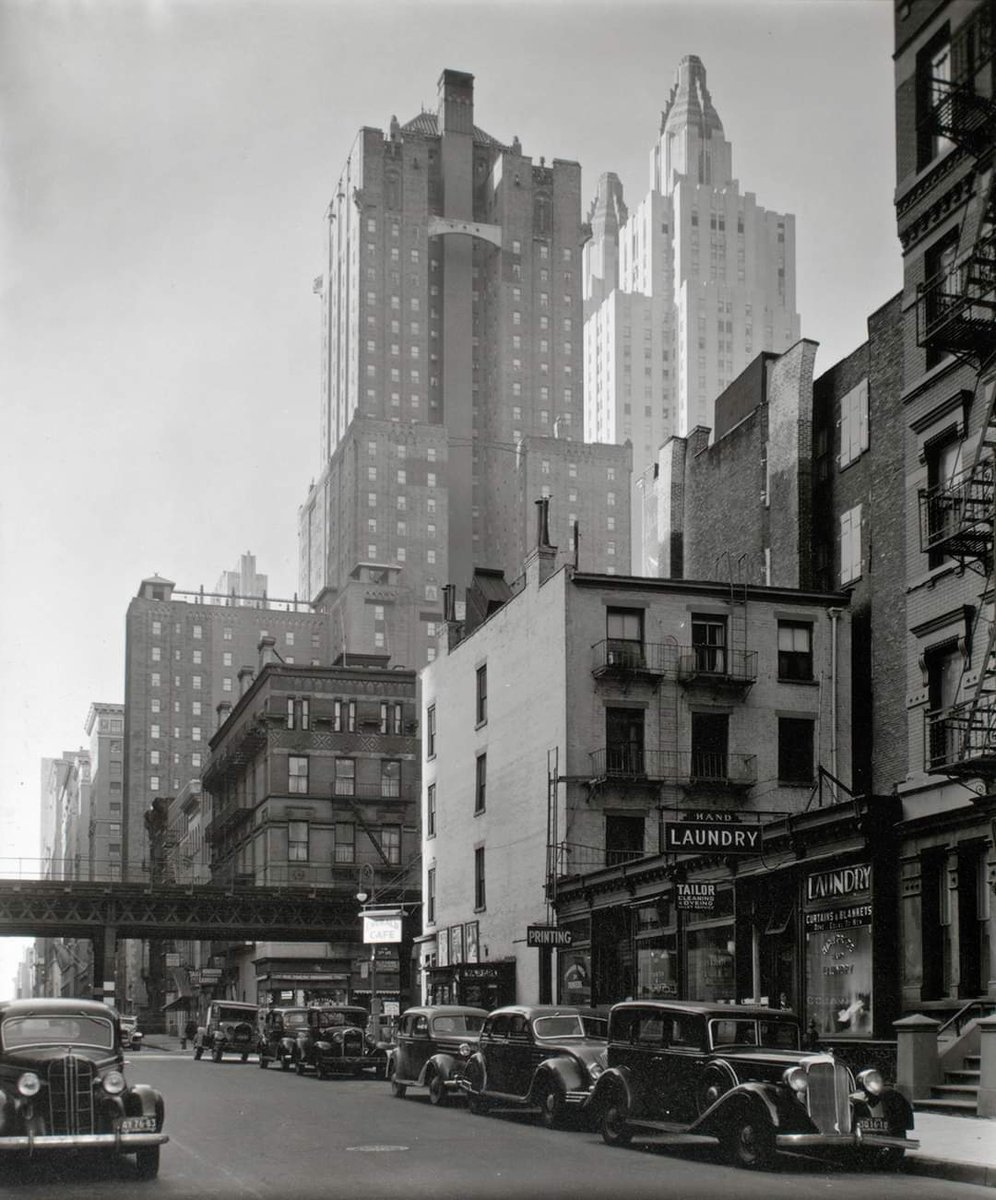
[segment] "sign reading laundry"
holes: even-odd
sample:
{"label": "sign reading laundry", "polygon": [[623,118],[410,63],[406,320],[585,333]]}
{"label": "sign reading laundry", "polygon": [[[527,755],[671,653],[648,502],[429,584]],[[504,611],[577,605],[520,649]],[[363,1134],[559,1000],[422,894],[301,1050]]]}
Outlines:
{"label": "sign reading laundry", "polygon": [[706,852],[713,851],[728,854],[739,853],[746,854],[759,852],[762,845],[762,827],[758,825],[747,825],[722,822],[690,821],[675,823],[665,823],[665,852]]}

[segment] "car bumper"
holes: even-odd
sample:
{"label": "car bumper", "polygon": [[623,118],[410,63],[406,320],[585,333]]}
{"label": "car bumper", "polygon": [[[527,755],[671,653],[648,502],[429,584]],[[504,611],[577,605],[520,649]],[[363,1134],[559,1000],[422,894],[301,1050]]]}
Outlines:
{"label": "car bumper", "polygon": [[19,1149],[67,1149],[86,1148],[116,1150],[124,1153],[141,1148],[164,1144],[170,1139],[163,1132],[132,1132],[127,1133],[62,1135],[22,1135],[0,1136],[0,1150]]}
{"label": "car bumper", "polygon": [[564,1101],[567,1106],[572,1107],[583,1107],[587,1102],[590,1096],[590,1092],[572,1091],[568,1091],[564,1093]]}
{"label": "car bumper", "polygon": [[900,1148],[908,1150],[917,1150],[921,1146],[918,1140],[884,1133],[856,1131],[850,1134],[797,1133],[777,1133],[775,1139],[776,1146],[781,1149],[806,1148],[858,1148],[862,1147],[883,1148]]}

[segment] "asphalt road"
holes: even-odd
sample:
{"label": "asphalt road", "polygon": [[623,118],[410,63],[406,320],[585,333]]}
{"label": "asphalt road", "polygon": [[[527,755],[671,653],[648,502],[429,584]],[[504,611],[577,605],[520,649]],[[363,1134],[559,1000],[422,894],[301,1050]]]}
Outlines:
{"label": "asphalt road", "polygon": [[460,1105],[442,1111],[431,1107],[424,1093],[412,1090],[404,1100],[393,1098],[386,1083],[369,1078],[320,1080],[236,1060],[194,1062],[189,1054],[145,1052],[134,1055],[129,1078],[158,1087],[166,1097],[166,1125],[171,1141],[163,1148],[160,1178],[139,1183],[131,1158],[110,1163],[52,1156],[31,1161],[0,1162],[0,1194],[20,1200],[138,1200],[164,1197],[226,1200],[391,1200],[402,1197],[417,1200],[584,1200],[625,1197],[629,1200],[754,1197],[760,1200],[799,1200],[799,1196],[886,1200],[946,1200],[991,1197],[990,1189],[898,1174],[862,1173],[784,1155],[775,1170],[757,1174],[727,1166],[714,1146],[647,1146],[622,1150],[604,1145],[599,1134],[582,1130],[548,1131],[523,1116],[473,1116]]}

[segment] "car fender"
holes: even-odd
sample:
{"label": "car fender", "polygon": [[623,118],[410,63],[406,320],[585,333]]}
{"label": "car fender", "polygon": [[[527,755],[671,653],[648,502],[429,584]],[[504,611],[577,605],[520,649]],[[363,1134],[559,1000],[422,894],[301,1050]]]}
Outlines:
{"label": "car fender", "polygon": [[[483,1056],[478,1052],[471,1056],[464,1073],[464,1078],[467,1082],[469,1091],[483,1093],[487,1088],[487,1074]],[[479,1081],[479,1086],[473,1086],[475,1080]]]}
{"label": "car fender", "polygon": [[621,1096],[627,1111],[632,1112],[634,1108],[635,1090],[628,1068],[610,1067],[599,1076],[584,1105],[586,1111],[598,1117],[605,1111],[611,1101]]}
{"label": "car fender", "polygon": [[333,1048],[330,1042],[323,1040],[321,1041],[316,1041],[311,1044],[312,1051],[317,1055],[327,1055],[331,1053]]}
{"label": "car fender", "polygon": [[435,1073],[445,1082],[452,1078],[456,1073],[455,1068],[457,1061],[470,1061],[468,1060],[459,1060],[453,1055],[446,1053],[437,1053],[429,1058],[424,1065],[420,1074],[419,1082],[423,1084],[431,1072]]}
{"label": "car fender", "polygon": [[590,1086],[590,1077],[576,1060],[566,1055],[546,1059],[537,1068],[533,1075],[529,1092],[531,1100],[553,1079],[566,1091],[588,1091]]}
{"label": "car fender", "polygon": [[164,1101],[160,1092],[149,1085],[138,1084],[132,1086],[129,1091],[126,1106],[129,1115],[136,1116],[152,1116],[156,1117],[158,1125],[162,1126],[164,1114]]}
{"label": "car fender", "polygon": [[738,1085],[722,1095],[704,1114],[689,1126],[688,1132],[720,1137],[727,1131],[734,1113],[742,1111],[745,1105],[762,1112],[775,1129],[797,1124],[799,1116],[806,1116],[804,1109],[787,1094],[788,1089],[780,1085],[762,1082],[750,1081]]}
{"label": "car fender", "polygon": [[914,1110],[905,1096],[892,1087],[886,1087],[878,1097],[871,1096],[859,1091],[854,1094],[854,1108],[853,1113],[855,1121],[863,1117],[883,1117],[888,1121],[890,1129],[893,1133],[909,1131],[914,1125]]}

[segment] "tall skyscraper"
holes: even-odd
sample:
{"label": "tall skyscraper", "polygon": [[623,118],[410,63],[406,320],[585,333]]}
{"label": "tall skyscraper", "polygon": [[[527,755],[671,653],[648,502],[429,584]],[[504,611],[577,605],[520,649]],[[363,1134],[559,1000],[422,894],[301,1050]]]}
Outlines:
{"label": "tall skyscraper", "polygon": [[[761,351],[782,352],[800,338],[800,321],[795,309],[795,218],[761,208],[733,175],[732,150],[707,88],[705,67],[696,55],[682,58],[650,156],[650,190],[632,211],[628,211],[617,175],[603,174],[590,213],[591,237],[583,250],[585,437],[595,442],[632,442],[634,483],[652,466],[657,449],[672,434],[685,436],[698,426],[713,427],[713,400]],[[643,569],[638,556],[639,522],[634,508],[634,569]]]}
{"label": "tall skyscraper", "polygon": [[574,521],[581,529],[580,556],[584,569],[626,572],[629,566],[629,450],[622,447],[582,443],[581,254],[585,231],[581,218],[579,165],[561,160],[535,165],[516,140],[504,144],[474,124],[473,76],[447,69],[440,78],[438,108],[382,130],[362,128],[344,167],[328,210],[328,256],[323,284],[323,361],[320,450],[322,471],[300,511],[300,593],[332,614],[332,638],[348,650],[388,652],[399,665],[421,666],[432,655],[442,613],[442,588],[452,582],[461,596],[476,566],[502,569],[510,580],[519,576],[534,534],[533,502],[550,496],[551,538],[565,558],[572,555]]}

